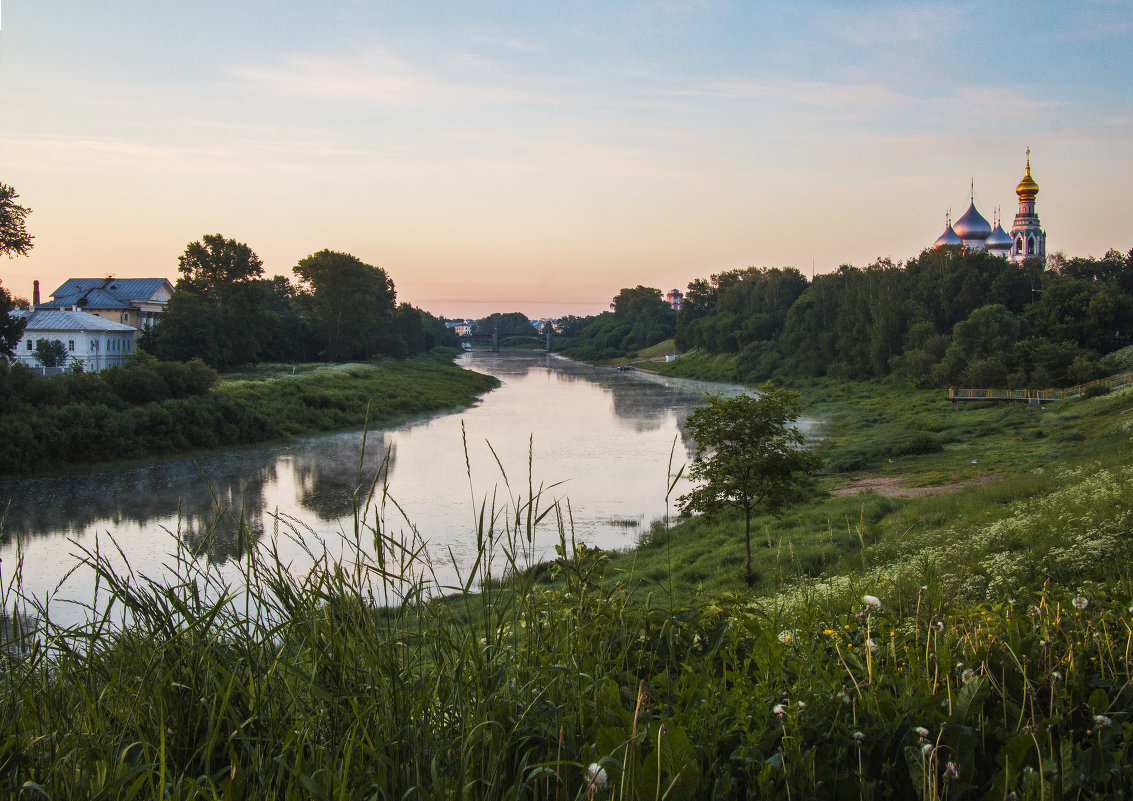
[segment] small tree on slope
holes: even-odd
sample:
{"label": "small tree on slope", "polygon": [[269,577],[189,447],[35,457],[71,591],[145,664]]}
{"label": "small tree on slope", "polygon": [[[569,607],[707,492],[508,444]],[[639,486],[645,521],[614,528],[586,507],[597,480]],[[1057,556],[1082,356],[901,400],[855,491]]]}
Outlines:
{"label": "small tree on slope", "polygon": [[746,577],[751,582],[751,520],[757,510],[778,515],[796,499],[806,478],[820,468],[821,458],[803,449],[804,437],[794,425],[799,413],[799,395],[765,384],[758,397],[746,394],[728,398],[718,394],[708,398],[707,404],[693,409],[685,423],[695,441],[695,455],[689,471],[689,477],[700,485],[678,499],[682,513],[700,512],[710,515],[728,507],[742,511],[745,519]]}

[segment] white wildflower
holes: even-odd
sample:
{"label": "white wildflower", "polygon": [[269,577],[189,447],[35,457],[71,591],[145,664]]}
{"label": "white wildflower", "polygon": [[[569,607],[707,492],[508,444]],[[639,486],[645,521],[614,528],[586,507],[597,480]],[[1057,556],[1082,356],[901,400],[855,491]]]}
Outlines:
{"label": "white wildflower", "polygon": [[592,797],[607,786],[608,780],[605,770],[596,763],[591,763],[587,769],[587,796]]}
{"label": "white wildflower", "polygon": [[1051,672],[1051,677],[1053,681],[1062,681],[1063,677],[1062,673],[1056,670]]}
{"label": "white wildflower", "polygon": [[778,634],[778,639],[781,643],[788,644],[792,642],[797,636],[795,632],[790,630],[784,630]]}
{"label": "white wildflower", "polygon": [[922,727],[915,727],[914,732],[922,739],[926,739],[929,735],[929,729]]}
{"label": "white wildflower", "polygon": [[975,676],[975,672],[970,668],[964,670],[961,675],[961,679],[963,682],[967,682]]}
{"label": "white wildflower", "polygon": [[1083,596],[1078,596],[1073,599],[1072,603],[1075,608],[1079,610],[1085,610],[1089,603],[1088,599]]}
{"label": "white wildflower", "polygon": [[785,716],[786,712],[785,706],[781,703],[772,706],[772,713],[780,717]]}
{"label": "white wildflower", "polygon": [[860,742],[864,740],[866,736],[863,732],[859,731],[854,731],[851,736],[855,741]]}
{"label": "white wildflower", "polygon": [[880,611],[882,607],[880,600],[876,596],[865,594],[862,599],[868,611]]}
{"label": "white wildflower", "polygon": [[872,639],[868,639],[866,643],[871,652],[876,652],[878,649],[878,645]]}
{"label": "white wildflower", "polygon": [[949,761],[946,766],[945,771],[945,779],[949,781],[957,781],[960,776],[959,766],[954,761]]}
{"label": "white wildflower", "polygon": [[933,751],[934,747],[932,743],[926,742],[922,746],[922,752],[925,757],[929,757]]}
{"label": "white wildflower", "polygon": [[1111,718],[1107,716],[1103,715],[1096,715],[1094,718],[1094,722],[1097,727],[1101,728],[1108,727],[1112,722]]}
{"label": "white wildflower", "polygon": [[802,710],[806,708],[806,703],[803,701],[799,701],[798,700],[797,705],[800,710]]}

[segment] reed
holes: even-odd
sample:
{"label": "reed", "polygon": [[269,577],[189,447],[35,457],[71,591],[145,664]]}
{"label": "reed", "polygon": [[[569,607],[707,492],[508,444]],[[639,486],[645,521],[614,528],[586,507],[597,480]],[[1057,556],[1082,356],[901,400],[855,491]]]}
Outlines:
{"label": "reed", "polygon": [[[271,536],[256,544],[239,515],[216,524],[234,526],[241,546],[234,566],[217,567],[174,536],[162,576],[137,576],[111,542],[80,554],[79,566],[99,579],[81,624],[55,625],[49,605],[21,593],[21,563],[0,565],[0,599],[5,609],[0,668],[0,784],[11,798],[571,799],[810,798],[822,799],[1113,798],[1133,787],[1132,573],[1125,557],[1074,560],[1083,548],[1129,544],[1132,478],[1118,453],[1088,450],[1086,458],[981,511],[955,508],[943,525],[912,514],[904,537],[888,537],[866,513],[845,516],[845,532],[829,533],[830,560],[818,577],[809,577],[800,548],[779,543],[776,592],[697,594],[574,539],[569,503],[548,504],[551,488],[502,474],[492,494],[470,498],[477,557],[452,581],[387,491],[384,469],[358,476],[353,527],[340,550],[317,544],[302,522],[278,516]],[[963,585],[977,566],[1022,547],[1039,568],[1008,583]],[[682,560],[673,543],[693,530],[681,525],[654,531],[673,568]],[[559,542],[549,568],[536,566],[535,542],[548,530]],[[889,518],[914,505],[877,512]],[[1120,417],[1105,432],[1126,431]]]}

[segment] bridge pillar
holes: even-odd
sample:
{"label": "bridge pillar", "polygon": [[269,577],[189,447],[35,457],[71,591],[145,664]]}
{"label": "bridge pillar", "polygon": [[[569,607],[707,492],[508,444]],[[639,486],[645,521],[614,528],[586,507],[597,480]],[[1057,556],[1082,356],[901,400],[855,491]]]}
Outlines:
{"label": "bridge pillar", "polygon": [[552,349],[552,328],[549,322],[546,325],[546,350],[549,354]]}

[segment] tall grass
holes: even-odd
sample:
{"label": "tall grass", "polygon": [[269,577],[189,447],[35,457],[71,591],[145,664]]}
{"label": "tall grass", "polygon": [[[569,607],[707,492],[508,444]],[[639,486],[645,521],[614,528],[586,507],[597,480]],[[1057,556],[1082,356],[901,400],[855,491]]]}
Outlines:
{"label": "tall grass", "polygon": [[[9,796],[30,798],[739,799],[1119,798],[1133,787],[1133,631],[1128,560],[1112,550],[1070,570],[1050,550],[1084,548],[1072,534],[1129,544],[1130,477],[1113,455],[1051,473],[1030,498],[1018,498],[947,526],[916,524],[903,538],[867,540],[864,512],[822,580],[812,581],[785,556],[780,594],[678,595],[672,584],[629,567],[614,571],[609,555],[573,539],[570,504],[545,505],[549,492],[530,477],[519,487],[503,472],[498,490],[472,502],[477,559],[438,593],[440,570],[385,488],[383,470],[358,478],[353,529],[341,554],[316,545],[300,522],[280,517],[268,545],[241,551],[238,577],[221,572],[176,542],[165,577],[135,576],[114,551],[91,550],[80,561],[99,578],[83,624],[57,626],[42,603],[20,594],[20,565],[0,565],[0,598],[6,611],[0,673],[0,784]],[[1021,550],[1037,569],[1008,585],[964,587],[973,565]],[[559,534],[555,558],[547,568],[532,565],[536,529],[550,526]],[[309,548],[302,567],[284,555],[291,540]],[[665,549],[686,530],[679,527],[657,537]]]}

